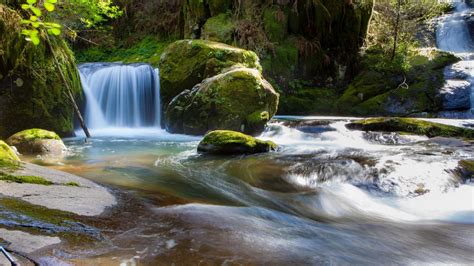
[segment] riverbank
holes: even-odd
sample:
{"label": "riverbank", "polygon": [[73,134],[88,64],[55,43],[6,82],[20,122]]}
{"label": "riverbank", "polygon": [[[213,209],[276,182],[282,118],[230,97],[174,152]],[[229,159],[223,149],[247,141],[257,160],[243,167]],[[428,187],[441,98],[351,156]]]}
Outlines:
{"label": "riverbank", "polygon": [[102,215],[106,211],[117,205],[117,199],[108,189],[82,177],[24,162],[20,162],[12,168],[0,168],[0,204],[0,245],[8,249],[19,262],[25,259],[21,254],[31,258],[45,250],[50,250],[52,246],[57,246],[69,242],[73,239],[89,238],[98,233],[93,228],[79,222],[80,217],[96,217]]}

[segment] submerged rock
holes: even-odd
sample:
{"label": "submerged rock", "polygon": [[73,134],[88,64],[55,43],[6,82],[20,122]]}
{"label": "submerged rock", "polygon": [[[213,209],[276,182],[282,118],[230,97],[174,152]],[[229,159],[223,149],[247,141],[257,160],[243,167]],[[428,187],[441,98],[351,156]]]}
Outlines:
{"label": "submerged rock", "polygon": [[159,66],[160,67],[161,101],[165,108],[174,97],[186,90],[190,90],[197,84],[201,83],[204,79],[212,77],[223,72],[224,70],[236,65],[243,67],[252,68],[261,71],[258,56],[253,52],[216,42],[201,40],[180,40],[168,46],[162,54]]}
{"label": "submerged rock", "polygon": [[403,132],[421,135],[425,135],[429,137],[438,137],[436,136],[449,137],[474,138],[474,130],[432,122],[411,118],[371,118],[369,119],[365,119],[352,122],[345,126],[349,129],[355,130],[374,131],[397,132]]}
{"label": "submerged rock", "polygon": [[54,156],[61,155],[65,153],[67,149],[60,137],[54,132],[49,131],[41,129],[29,129],[16,133],[6,140],[8,144],[17,148],[19,152],[24,154],[39,155],[50,155]]}
{"label": "submerged rock", "polygon": [[175,97],[168,107],[165,114],[165,124],[168,131],[174,133],[180,133],[198,135],[204,134],[210,130],[223,129],[238,131],[250,134],[254,134],[262,132],[265,125],[276,112],[278,104],[279,96],[268,82],[264,80],[259,71],[255,69],[243,68],[238,68],[205,80],[190,90],[183,91],[179,96]]}
{"label": "submerged rock", "polygon": [[209,132],[199,144],[198,147],[198,152],[204,153],[229,155],[234,154],[250,154],[268,152],[274,150],[276,150],[277,146],[276,144],[270,141],[263,141],[239,132],[232,131],[226,130],[217,130],[215,131]]}

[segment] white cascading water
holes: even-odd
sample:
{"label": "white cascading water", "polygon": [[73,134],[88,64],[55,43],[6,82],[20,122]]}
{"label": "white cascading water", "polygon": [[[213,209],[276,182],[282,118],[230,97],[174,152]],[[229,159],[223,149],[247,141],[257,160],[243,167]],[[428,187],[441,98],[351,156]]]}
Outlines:
{"label": "white cascading water", "polygon": [[153,128],[160,127],[160,114],[161,110],[160,99],[159,70],[153,69],[150,65],[144,64],[127,65],[111,63],[87,63],[79,66],[80,74],[84,93],[86,98],[85,119],[88,126],[92,131],[110,128],[142,128],[146,127]]}
{"label": "white cascading water", "polygon": [[450,110],[462,109],[470,106],[470,111],[463,115],[466,119],[474,117],[474,43],[470,34],[468,25],[466,21],[466,16],[471,13],[474,9],[469,7],[466,3],[462,2],[455,3],[455,12],[440,19],[436,33],[437,45],[439,49],[454,53],[463,60],[446,68],[445,73],[446,83],[443,90],[449,99],[445,105],[445,109]]}

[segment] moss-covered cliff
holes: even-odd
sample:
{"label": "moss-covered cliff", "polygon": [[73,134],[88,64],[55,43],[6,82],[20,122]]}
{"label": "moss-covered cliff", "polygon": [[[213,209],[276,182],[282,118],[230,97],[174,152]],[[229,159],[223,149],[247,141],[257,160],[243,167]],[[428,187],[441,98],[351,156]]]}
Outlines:
{"label": "moss-covered cliff", "polygon": [[[27,128],[36,127],[52,130],[62,135],[70,134],[73,130],[73,121],[74,113],[65,91],[65,87],[54,63],[51,51],[44,41],[37,46],[27,42],[22,34],[21,18],[17,12],[0,4],[0,126],[0,137],[5,137]],[[64,41],[58,38],[51,38],[52,47],[64,73],[75,94],[80,96],[81,92],[80,78],[77,71],[73,54]]]}

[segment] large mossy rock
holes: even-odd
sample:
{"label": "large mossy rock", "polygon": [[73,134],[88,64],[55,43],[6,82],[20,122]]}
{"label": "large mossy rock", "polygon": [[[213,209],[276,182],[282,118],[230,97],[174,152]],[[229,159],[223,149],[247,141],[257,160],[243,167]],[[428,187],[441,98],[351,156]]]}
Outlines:
{"label": "large mossy rock", "polygon": [[421,49],[408,52],[405,69],[399,67],[395,62],[383,61],[384,55],[378,50],[368,51],[363,61],[364,69],[350,84],[336,103],[338,113],[346,115],[384,115],[403,116],[415,113],[442,111],[443,103],[439,93],[444,84],[444,68],[460,59],[452,54],[435,49]]}
{"label": "large mossy rock", "polygon": [[4,169],[2,168],[6,168],[8,169],[16,166],[19,162],[20,161],[18,157],[11,147],[4,142],[5,141],[0,140],[0,170]]}
{"label": "large mossy rock", "polygon": [[[21,34],[22,27],[20,15],[15,11],[1,4],[0,5],[0,137],[6,137],[25,128],[38,127],[53,130],[62,135],[67,135],[73,133],[73,120],[74,114],[72,106],[65,92],[66,87],[61,78],[53,59],[52,52],[41,35],[42,41],[37,47],[25,40],[25,36]],[[50,36],[52,46],[61,68],[75,96],[81,96],[81,87],[79,75],[76,67],[74,57],[67,45],[62,39]]]}
{"label": "large mossy rock", "polygon": [[272,151],[277,149],[277,145],[270,141],[263,141],[239,132],[232,131],[226,130],[218,130],[209,132],[199,144],[198,147],[198,152],[203,153],[222,155],[245,154],[250,154],[267,152]]}
{"label": "large mossy rock", "polygon": [[457,137],[474,139],[474,130],[472,129],[458,127],[412,118],[370,118],[366,119],[360,120],[347,124],[346,127],[353,130],[373,131],[394,132],[402,132],[420,135],[425,135],[429,137]]}
{"label": "large mossy rock", "polygon": [[16,147],[19,152],[23,154],[34,155],[42,155],[59,156],[64,154],[67,150],[67,149],[60,137],[56,133],[49,131],[41,129],[29,129],[17,133],[13,135],[7,139],[7,143],[11,146]]}
{"label": "large mossy rock", "polygon": [[202,80],[216,75],[233,66],[238,65],[242,67],[253,68],[257,69],[261,72],[258,56],[253,52],[241,49],[220,43],[210,41],[198,40],[181,40],[169,45],[162,54],[159,66],[160,70],[161,96],[162,103],[165,108],[173,98],[185,90],[190,90],[197,84],[201,83]]}
{"label": "large mossy rock", "polygon": [[191,90],[186,90],[173,99],[169,105],[165,113],[165,124],[168,131],[174,133],[180,133],[198,135],[204,134],[210,130],[221,129],[235,130],[249,134],[256,134],[262,132],[265,125],[276,112],[278,107],[279,96],[272,87],[262,76],[258,69],[236,68],[207,79],[197,85]]}

